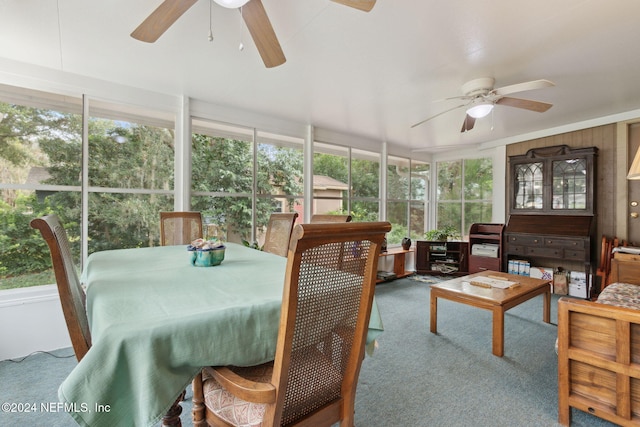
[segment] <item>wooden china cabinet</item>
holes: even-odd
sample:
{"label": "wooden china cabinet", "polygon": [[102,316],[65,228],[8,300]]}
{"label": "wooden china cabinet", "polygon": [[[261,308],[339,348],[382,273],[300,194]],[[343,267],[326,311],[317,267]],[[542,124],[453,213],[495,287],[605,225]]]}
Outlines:
{"label": "wooden china cabinet", "polygon": [[597,147],[579,148],[573,149],[566,145],[530,149],[525,155],[509,156],[508,202],[509,216],[504,232],[505,240],[503,267],[506,272],[509,259],[528,259],[533,265],[558,267],[563,265],[563,261],[583,264],[588,281],[591,273],[592,259],[596,221],[595,195]]}

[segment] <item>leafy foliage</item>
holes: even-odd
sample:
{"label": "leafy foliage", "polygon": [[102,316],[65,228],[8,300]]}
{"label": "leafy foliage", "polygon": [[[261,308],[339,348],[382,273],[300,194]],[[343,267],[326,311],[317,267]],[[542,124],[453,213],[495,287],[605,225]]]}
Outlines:
{"label": "leafy foliage", "polygon": [[450,239],[460,239],[460,234],[458,230],[454,225],[448,225],[442,228],[429,230],[425,234],[425,239],[429,241],[446,241]]}

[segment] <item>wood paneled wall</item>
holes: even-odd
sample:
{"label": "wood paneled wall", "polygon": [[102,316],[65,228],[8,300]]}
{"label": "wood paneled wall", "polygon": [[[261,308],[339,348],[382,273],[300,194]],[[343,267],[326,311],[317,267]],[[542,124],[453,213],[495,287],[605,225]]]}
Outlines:
{"label": "wood paneled wall", "polygon": [[[507,178],[506,198],[512,193],[512,185],[510,173],[510,167],[508,163],[509,156],[525,154],[529,149],[543,147],[561,145],[567,145],[572,148],[598,146],[598,153],[596,161],[596,195],[595,199],[597,216],[596,222],[595,244],[591,251],[597,257],[592,261],[597,268],[600,252],[600,241],[602,235],[615,236],[616,226],[616,196],[617,192],[616,183],[616,160],[617,156],[616,131],[616,124],[605,125],[512,144],[506,146]],[[627,165],[621,165],[626,171]],[[506,206],[509,206],[509,200],[506,200]],[[508,220],[508,211],[505,216]]]}

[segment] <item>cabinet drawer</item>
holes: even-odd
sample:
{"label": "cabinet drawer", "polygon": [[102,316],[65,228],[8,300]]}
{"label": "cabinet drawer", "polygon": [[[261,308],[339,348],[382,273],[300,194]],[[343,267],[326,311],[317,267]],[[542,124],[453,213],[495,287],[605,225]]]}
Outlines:
{"label": "cabinet drawer", "polygon": [[564,259],[569,260],[575,260],[584,261],[586,256],[585,251],[581,250],[564,249]]}
{"label": "cabinet drawer", "polygon": [[469,272],[472,273],[489,270],[496,271],[501,271],[501,258],[495,258],[476,256],[469,256]]}
{"label": "cabinet drawer", "polygon": [[532,256],[548,257],[557,258],[561,258],[563,255],[563,250],[560,248],[538,247],[528,247],[526,254]]}
{"label": "cabinet drawer", "polygon": [[527,247],[519,245],[507,244],[506,247],[506,253],[510,254],[511,255],[526,255],[527,251]]}
{"label": "cabinet drawer", "polygon": [[544,240],[545,246],[554,247],[558,247],[574,249],[583,250],[584,248],[584,239],[564,239],[560,238],[546,237]]}
{"label": "cabinet drawer", "polygon": [[534,246],[543,245],[544,239],[538,236],[518,235],[509,235],[507,238],[507,242],[510,244],[522,245],[527,246]]}

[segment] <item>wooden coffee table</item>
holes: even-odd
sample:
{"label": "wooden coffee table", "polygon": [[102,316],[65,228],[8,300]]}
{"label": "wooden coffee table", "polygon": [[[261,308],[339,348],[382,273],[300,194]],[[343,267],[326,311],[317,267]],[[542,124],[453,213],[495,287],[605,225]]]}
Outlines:
{"label": "wooden coffee table", "polygon": [[[543,321],[550,324],[550,305],[551,293],[550,280],[546,280],[492,271],[485,271],[460,277],[430,286],[430,332],[437,334],[437,299],[441,298],[492,311],[493,315],[492,340],[492,351],[495,356],[502,357],[504,353],[504,312],[524,302],[541,294],[544,295],[543,308]],[[508,289],[486,288],[471,284],[472,279],[479,276],[500,278],[509,281],[518,282],[518,285]]]}

